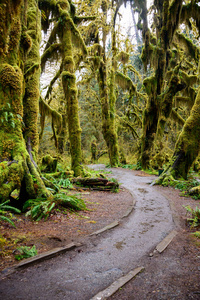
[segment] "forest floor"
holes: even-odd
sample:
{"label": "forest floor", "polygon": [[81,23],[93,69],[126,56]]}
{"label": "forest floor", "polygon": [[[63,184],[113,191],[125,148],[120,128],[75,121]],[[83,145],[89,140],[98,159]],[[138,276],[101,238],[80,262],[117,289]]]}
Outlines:
{"label": "forest floor", "polygon": [[[71,211],[66,209],[64,215],[60,210],[55,210],[54,212],[46,221],[43,219],[38,222],[33,221],[29,218],[22,215],[15,215],[14,221],[16,228],[8,223],[0,221],[0,233],[3,238],[7,240],[1,250],[0,263],[0,271],[17,263],[19,263],[15,260],[16,248],[23,246],[31,247],[35,244],[38,254],[39,254],[57,247],[61,247],[90,234],[102,228],[116,220],[120,219],[133,204],[133,198],[128,190],[122,189],[117,193],[98,191],[82,191],[81,189],[76,193],[84,200],[88,210],[84,211]],[[0,249],[1,247],[1,239],[0,241]],[[76,192],[70,192],[74,194]]]}
{"label": "forest floor", "polygon": [[[176,229],[178,234],[162,254],[156,254],[152,257],[147,255],[141,259],[140,265],[145,266],[145,271],[141,273],[113,295],[110,299],[170,299],[200,299],[200,240],[192,234],[193,232],[188,225],[186,210],[182,205],[189,205],[195,208],[199,202],[191,198],[180,196],[180,191],[170,187],[163,187],[159,186],[155,187],[162,195],[166,197],[169,201]],[[16,228],[6,223],[0,223],[0,230],[2,237],[7,239],[8,243],[0,259],[0,266],[1,270],[15,264],[14,254],[16,248],[22,245],[31,246],[35,245],[39,253],[47,251],[53,248],[65,245],[80,238],[83,238],[96,230],[100,229],[116,220],[120,220],[133,203],[133,197],[127,190],[121,189],[118,193],[89,191],[84,191],[80,192],[86,203],[88,210],[74,213],[69,212],[64,215],[61,212],[57,211],[45,221],[33,222],[29,219],[21,215],[15,220]],[[135,171],[137,176],[150,176],[141,171]]]}

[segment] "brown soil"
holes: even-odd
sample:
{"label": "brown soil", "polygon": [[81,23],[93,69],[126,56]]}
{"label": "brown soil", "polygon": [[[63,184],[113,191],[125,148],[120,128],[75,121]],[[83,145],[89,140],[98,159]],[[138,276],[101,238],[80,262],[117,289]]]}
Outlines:
{"label": "brown soil", "polygon": [[[16,221],[15,219],[16,229],[8,223],[0,222],[0,246],[1,250],[0,263],[0,270],[8,267],[16,263],[15,256],[17,247],[24,246],[32,247],[35,244],[38,254],[67,244],[102,228],[116,220],[120,219],[133,204],[133,199],[131,195],[128,191],[122,189],[117,193],[98,191],[87,191],[81,192],[81,196],[85,201],[88,210],[84,211],[74,212],[66,211],[66,214],[56,211],[45,221],[34,222],[23,215],[16,215]],[[6,243],[1,243],[1,236],[6,239]]]}

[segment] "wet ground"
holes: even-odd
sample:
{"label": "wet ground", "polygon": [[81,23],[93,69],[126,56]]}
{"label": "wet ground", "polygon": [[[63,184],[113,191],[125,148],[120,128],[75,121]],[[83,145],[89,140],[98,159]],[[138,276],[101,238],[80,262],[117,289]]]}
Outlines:
{"label": "wet ground", "polygon": [[[41,263],[25,270],[17,272],[2,280],[0,284],[0,293],[2,299],[52,299],[88,300],[100,291],[105,288],[118,278],[127,273],[131,270],[141,265],[142,259],[147,256],[164,237],[175,227],[172,216],[168,200],[159,191],[155,186],[149,186],[154,177],[140,177],[133,171],[121,169],[112,169],[113,173],[111,176],[117,178],[120,183],[131,192],[136,201],[135,210],[131,213],[129,217],[124,219],[119,226],[96,237],[94,236],[85,240],[85,245],[58,257]],[[102,166],[95,166],[95,168],[102,168]]]}

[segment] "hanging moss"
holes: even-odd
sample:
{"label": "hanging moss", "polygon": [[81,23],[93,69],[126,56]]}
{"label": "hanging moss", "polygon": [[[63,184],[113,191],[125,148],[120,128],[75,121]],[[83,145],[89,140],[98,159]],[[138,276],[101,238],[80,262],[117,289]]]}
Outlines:
{"label": "hanging moss", "polygon": [[[167,17],[167,23],[166,32],[163,38],[163,39],[165,42],[165,49],[168,49],[169,45],[171,42],[173,38],[174,34],[178,27],[180,22],[181,13],[182,7],[182,0],[173,0],[169,7],[169,9],[168,14],[166,11],[165,14]],[[167,0],[166,2],[168,2]]]}
{"label": "hanging moss", "polygon": [[53,109],[40,97],[39,106],[41,117],[41,125],[40,140],[42,137],[45,123],[44,120],[45,116],[49,117],[53,120],[54,124],[57,126],[58,134],[61,130],[62,126],[62,118],[61,114],[57,112],[57,111]]}
{"label": "hanging moss", "polygon": [[127,64],[129,60],[129,53],[125,52],[126,51],[122,51],[116,56],[116,60],[119,61],[124,64]]}
{"label": "hanging moss", "polygon": [[198,29],[200,34],[200,8],[197,2],[195,1],[191,1],[184,5],[183,5],[181,13],[181,21],[186,23],[189,27],[191,29],[192,29],[191,22],[190,23],[190,18],[193,18],[195,20],[196,26]]}
{"label": "hanging moss", "polygon": [[154,95],[156,95],[157,87],[157,81],[155,77],[156,76],[151,76],[153,77],[148,77],[143,81],[144,87],[145,85],[146,92],[149,96]]}
{"label": "hanging moss", "polygon": [[124,74],[120,72],[116,72],[116,82],[123,90],[127,90],[127,91],[131,92],[132,96],[136,91],[136,87],[130,78],[130,77],[124,75]]}
{"label": "hanging moss", "polygon": [[179,115],[175,109],[172,109],[171,114],[172,119],[181,126],[183,126],[185,124],[185,120],[180,116],[180,113]]}
{"label": "hanging moss", "polygon": [[96,56],[101,57],[103,55],[104,51],[103,47],[99,44],[97,43],[94,44],[88,49],[89,55],[95,56],[96,58]]}
{"label": "hanging moss", "polygon": [[194,103],[190,97],[182,96],[176,96],[175,101],[175,106],[177,107],[181,107],[179,106],[185,105],[189,108],[191,109]]}
{"label": "hanging moss", "polygon": [[199,60],[199,48],[193,43],[191,39],[188,38],[183,34],[179,32],[176,32],[175,38],[174,38],[182,49],[191,57],[195,60],[196,64],[198,64]]}
{"label": "hanging moss", "polygon": [[47,49],[43,54],[41,58],[41,67],[42,71],[44,70],[46,62],[49,60],[55,59],[57,60],[59,56],[59,52],[61,52],[61,45],[60,43],[56,43],[52,45],[48,48]]}

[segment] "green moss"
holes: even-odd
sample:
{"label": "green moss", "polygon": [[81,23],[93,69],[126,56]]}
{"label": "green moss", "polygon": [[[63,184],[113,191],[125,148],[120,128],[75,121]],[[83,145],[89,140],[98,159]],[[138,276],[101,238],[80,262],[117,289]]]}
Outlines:
{"label": "green moss", "polygon": [[149,96],[156,95],[157,87],[157,81],[155,76],[151,76],[153,77],[148,77],[143,81],[144,87],[145,85],[146,92]]}
{"label": "green moss", "polygon": [[43,157],[42,160],[42,171],[48,173],[56,172],[57,166],[57,162],[59,161],[55,158],[53,158],[49,155],[47,155]]}
{"label": "green moss", "polygon": [[26,142],[30,140],[31,151],[36,155],[38,151],[39,139],[38,129],[37,126],[39,110],[39,106],[38,106],[40,94],[39,88],[40,72],[40,52],[39,54],[40,47],[41,31],[40,14],[39,10],[35,4],[35,0],[30,0],[29,3],[27,15],[27,23],[28,37],[26,33],[26,43],[29,44],[29,40],[28,36],[30,36],[32,41],[30,51],[28,52],[26,61],[24,66],[25,74],[25,79],[26,83],[25,88],[25,93],[23,101],[25,130],[24,134]]}
{"label": "green moss", "polygon": [[22,33],[21,37],[21,41],[20,42],[21,46],[26,54],[29,52],[32,46],[32,40],[29,34],[24,30]]}
{"label": "green moss", "polygon": [[0,68],[0,82],[4,91],[7,87],[10,89],[16,90],[17,91],[21,91],[22,87],[22,74],[20,70],[20,69],[14,67],[8,64],[2,64]]}

